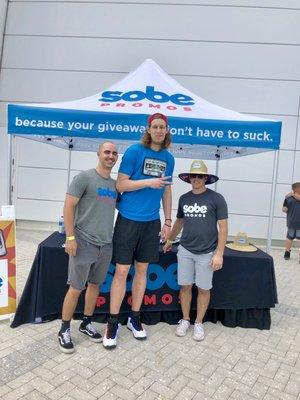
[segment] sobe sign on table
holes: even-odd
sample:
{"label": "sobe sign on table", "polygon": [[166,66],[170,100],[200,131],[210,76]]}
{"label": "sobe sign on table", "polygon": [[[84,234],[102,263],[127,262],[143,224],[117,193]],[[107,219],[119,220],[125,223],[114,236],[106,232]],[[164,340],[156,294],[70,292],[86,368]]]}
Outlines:
{"label": "sobe sign on table", "polygon": [[[178,309],[178,292],[180,288],[177,282],[177,261],[175,262],[169,257],[171,264],[163,266],[159,264],[150,264],[147,273],[148,278],[147,281],[146,293],[144,296],[142,306],[146,310],[148,305],[153,309],[162,305],[173,305]],[[110,287],[114,276],[115,266],[111,263],[104,283],[100,288],[100,294],[97,300],[97,308],[108,309]],[[126,286],[126,293],[123,305],[123,310],[129,310],[132,302],[131,289],[134,273],[134,269],[131,265],[128,276]],[[164,290],[166,288],[169,290]]]}

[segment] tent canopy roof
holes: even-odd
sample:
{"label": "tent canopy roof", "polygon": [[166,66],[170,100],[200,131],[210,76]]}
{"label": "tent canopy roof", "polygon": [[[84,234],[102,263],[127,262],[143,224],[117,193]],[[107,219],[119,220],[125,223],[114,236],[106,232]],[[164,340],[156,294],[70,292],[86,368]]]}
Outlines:
{"label": "tent canopy roof", "polygon": [[73,101],[45,104],[18,105],[8,104],[8,133],[25,137],[68,149],[90,151],[94,151],[100,143],[106,140],[114,141],[118,145],[119,151],[123,152],[131,143],[139,141],[146,127],[148,115],[159,111],[168,117],[173,144],[171,150],[176,157],[212,159],[227,158],[271,150],[278,149],[280,144],[281,122],[263,119],[255,116],[240,113],[220,107],[206,101],[185,88],[168,75],[153,60],[147,59],[135,70],[106,90],[89,97]]}

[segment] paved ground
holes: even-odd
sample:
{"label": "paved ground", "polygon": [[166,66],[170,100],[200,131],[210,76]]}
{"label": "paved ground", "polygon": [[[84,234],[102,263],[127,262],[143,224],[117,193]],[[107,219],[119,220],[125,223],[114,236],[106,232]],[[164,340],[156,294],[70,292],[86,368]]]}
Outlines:
{"label": "paved ground", "polygon": [[[134,340],[129,331],[123,328],[118,349],[109,352],[104,350],[101,345],[92,343],[81,336],[77,330],[79,321],[73,323],[73,337],[77,350],[72,356],[59,353],[56,336],[59,325],[58,321],[38,325],[28,324],[15,329],[10,329],[8,321],[0,322],[0,398],[6,400],[21,399],[62,399],[67,400],[122,399],[192,399],[196,400],[221,399],[263,399],[267,400],[280,399],[293,400],[300,397],[300,268],[298,251],[292,254],[292,259],[288,262],[282,259],[282,249],[276,249],[272,251],[275,263],[279,299],[280,303],[272,313],[272,327],[270,331],[251,330],[239,328],[227,328],[219,324],[206,323],[206,341],[199,343],[194,342],[190,334],[185,338],[179,338],[174,335],[174,327],[163,323],[148,327],[149,341],[139,343]],[[33,232],[19,229],[17,237],[18,255],[18,293],[22,292],[38,243],[49,233]],[[99,327],[102,331],[105,327],[99,323]]]}

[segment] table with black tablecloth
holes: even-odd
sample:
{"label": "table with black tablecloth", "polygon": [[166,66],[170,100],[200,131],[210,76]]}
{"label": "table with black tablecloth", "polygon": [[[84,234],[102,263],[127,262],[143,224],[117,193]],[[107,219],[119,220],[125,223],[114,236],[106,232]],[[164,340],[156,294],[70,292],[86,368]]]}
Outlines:
{"label": "table with black tablecloth", "polygon": [[[230,327],[238,326],[247,328],[270,329],[271,320],[270,309],[278,303],[273,261],[272,257],[260,250],[252,253],[240,252],[225,248],[223,268],[214,273],[211,300],[204,320],[214,322],[220,321],[224,325]],[[65,240],[64,236],[56,232],[41,242],[39,246],[13,321],[11,326],[16,327],[23,323],[48,321],[60,317],[64,297],[67,289],[68,256],[62,247]],[[149,264],[147,286],[141,311],[142,320],[147,324],[155,324],[161,320],[174,325],[181,317],[180,305],[178,297],[179,289],[177,282],[177,259],[176,255],[177,247],[173,246],[172,251],[165,254],[161,251],[159,264]],[[95,311],[95,318],[102,323],[107,320],[109,309],[109,290],[115,267],[111,264],[105,281],[101,288]],[[127,291],[121,309],[121,322],[125,321],[130,310],[131,299],[130,291],[134,270],[132,266],[127,281]],[[75,313],[78,317],[82,315],[84,293],[82,293]],[[196,299],[196,288],[193,293],[191,320],[195,319]]]}

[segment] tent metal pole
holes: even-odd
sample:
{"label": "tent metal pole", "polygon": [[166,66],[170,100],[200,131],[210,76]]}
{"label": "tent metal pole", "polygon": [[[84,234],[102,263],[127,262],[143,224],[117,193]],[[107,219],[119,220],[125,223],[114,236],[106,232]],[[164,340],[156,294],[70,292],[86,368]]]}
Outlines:
{"label": "tent metal pole", "polygon": [[270,251],[272,240],[273,223],[274,215],[275,203],[276,187],[278,174],[279,156],[279,152],[280,151],[276,150],[274,155],[273,166],[273,175],[272,180],[271,197],[269,215],[268,223],[267,240],[266,252],[269,253]]}
{"label": "tent metal pole", "polygon": [[[220,159],[218,158],[217,157],[216,162],[215,175],[218,176],[219,170],[219,163]],[[218,182],[219,181],[215,182],[214,190],[217,191]]]}
{"label": "tent metal pole", "polygon": [[70,179],[71,165],[72,149],[73,148],[69,147],[68,162],[67,180],[67,191],[69,186],[70,182]]}

